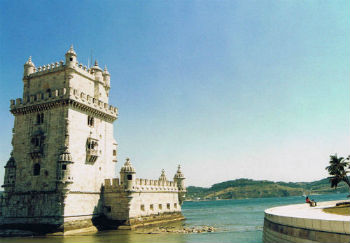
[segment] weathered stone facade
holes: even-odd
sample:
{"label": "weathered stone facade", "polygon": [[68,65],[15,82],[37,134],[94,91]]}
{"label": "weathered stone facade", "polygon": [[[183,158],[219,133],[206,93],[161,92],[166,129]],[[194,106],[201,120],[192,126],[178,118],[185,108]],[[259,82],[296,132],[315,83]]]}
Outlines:
{"label": "weathered stone facade", "polygon": [[[65,62],[61,61],[36,68],[30,57],[24,66],[23,87],[23,97],[11,101],[10,109],[15,118],[12,143],[13,149],[9,160],[5,167],[4,193],[0,201],[0,228],[27,228],[35,229],[44,227],[46,232],[65,231],[69,229],[94,225],[94,219],[98,218],[130,224],[137,218],[156,214],[181,212],[181,203],[186,190],[183,183],[184,178],[180,170],[171,182],[161,179],[151,185],[149,181],[135,178],[135,171],[128,160],[122,169],[120,179],[112,179],[115,175],[115,162],[117,162],[117,143],[113,136],[113,121],[117,119],[118,109],[108,104],[110,85],[110,75],[106,68],[102,70],[97,63],[91,68],[78,64],[76,54],[72,46],[65,55]],[[141,210],[146,201],[155,205],[164,204],[165,209]]]}

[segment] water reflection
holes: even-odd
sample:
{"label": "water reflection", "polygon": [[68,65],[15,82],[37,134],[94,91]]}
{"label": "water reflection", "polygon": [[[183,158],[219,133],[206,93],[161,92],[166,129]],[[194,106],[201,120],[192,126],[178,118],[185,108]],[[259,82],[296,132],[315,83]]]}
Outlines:
{"label": "water reflection", "polygon": [[[183,243],[188,242],[187,237],[189,235],[174,233],[150,233],[156,230],[156,226],[151,227],[147,227],[138,229],[132,231],[126,230],[115,230],[99,232],[83,233],[83,234],[67,236],[57,236],[35,237],[23,237],[6,238],[6,242],[7,243],[18,243],[22,242],[29,243],[75,243],[79,242],[86,243],[109,243],[113,242],[132,243],[136,243],[141,242],[150,243],[165,242],[174,243],[172,242]],[[178,222],[174,223],[165,225],[168,227],[183,228],[183,222]],[[0,238],[0,242],[4,242],[1,240],[5,238]]]}

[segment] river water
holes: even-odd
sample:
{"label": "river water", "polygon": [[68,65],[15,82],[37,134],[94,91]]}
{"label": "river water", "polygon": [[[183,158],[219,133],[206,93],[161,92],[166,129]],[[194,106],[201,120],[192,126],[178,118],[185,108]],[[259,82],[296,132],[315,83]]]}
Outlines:
{"label": "river water", "polygon": [[[116,230],[118,231],[109,231],[71,236],[29,237],[19,238],[0,238],[0,242],[13,243],[81,243],[110,243],[114,242],[127,243],[154,243],[167,242],[171,243],[214,242],[251,243],[261,243],[264,217],[264,210],[268,208],[283,205],[302,203],[304,202],[304,197],[299,196],[295,197],[271,198],[244,199],[240,200],[198,201],[200,202],[185,202],[183,205],[183,213],[186,218],[185,221],[174,224],[177,227],[183,224],[188,227],[207,225],[217,227],[217,232],[207,233],[197,233],[185,234],[171,233],[147,234],[149,230],[145,229],[134,231]],[[316,195],[309,197],[317,201],[340,200],[346,199],[346,194],[327,194],[325,195]]]}

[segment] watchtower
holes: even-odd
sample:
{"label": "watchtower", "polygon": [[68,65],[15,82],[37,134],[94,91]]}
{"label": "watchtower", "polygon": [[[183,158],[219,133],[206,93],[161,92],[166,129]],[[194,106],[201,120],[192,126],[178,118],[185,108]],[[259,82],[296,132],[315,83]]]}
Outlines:
{"label": "watchtower", "polygon": [[11,101],[10,110],[15,117],[12,142],[13,148],[10,158],[5,168],[4,194],[0,202],[1,209],[0,224],[15,225],[43,225],[48,231],[58,228],[64,230],[69,226],[75,228],[72,222],[83,221],[88,221],[102,212],[100,199],[101,187],[105,178],[112,178],[115,174],[115,162],[117,162],[117,144],[113,136],[113,123],[117,118],[118,112],[116,108],[108,104],[110,85],[110,75],[107,69],[102,70],[96,61],[94,66],[90,68],[78,63],[77,55],[72,46],[65,55],[65,62],[62,61],[36,67],[30,57],[24,65],[23,86],[23,97]]}

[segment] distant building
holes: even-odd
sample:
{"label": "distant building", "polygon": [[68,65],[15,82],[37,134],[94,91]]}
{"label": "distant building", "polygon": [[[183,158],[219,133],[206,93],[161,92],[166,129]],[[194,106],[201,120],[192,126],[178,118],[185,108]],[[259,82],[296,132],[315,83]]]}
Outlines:
{"label": "distant building", "polygon": [[23,97],[11,101],[10,109],[15,118],[12,143],[13,149],[11,156],[5,167],[4,192],[0,199],[0,228],[30,229],[35,231],[48,232],[65,231],[92,226],[115,228],[121,224],[128,227],[160,220],[164,221],[182,219],[181,207],[186,191],[184,184],[184,177],[179,167],[173,181],[167,181],[163,170],[159,180],[137,179],[135,170],[128,158],[120,172],[120,178],[114,178],[117,159],[117,143],[113,136],[113,123],[119,114],[117,108],[109,105],[110,75],[105,67],[103,71],[96,63],[91,69],[78,63],[75,51],[72,46],[65,55],[65,62],[61,61],[36,68],[30,57],[24,65],[23,85]]}

